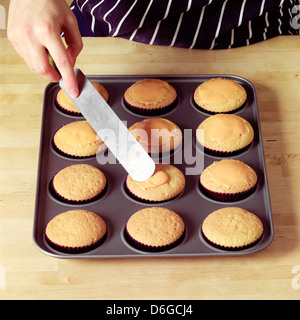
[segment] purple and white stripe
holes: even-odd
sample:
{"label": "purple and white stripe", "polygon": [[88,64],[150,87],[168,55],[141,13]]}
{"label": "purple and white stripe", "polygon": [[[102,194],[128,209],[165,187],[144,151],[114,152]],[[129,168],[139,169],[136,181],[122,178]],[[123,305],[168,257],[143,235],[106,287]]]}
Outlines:
{"label": "purple and white stripe", "polygon": [[188,48],[213,49],[222,49],[248,45],[280,35],[289,34],[299,34],[299,30],[292,27],[293,12],[292,8],[299,5],[298,0],[243,0],[239,1],[219,0],[183,0],[179,1],[171,0],[75,0],[71,6],[79,22],[79,26],[83,36],[121,37],[131,40],[154,45],[176,46]]}

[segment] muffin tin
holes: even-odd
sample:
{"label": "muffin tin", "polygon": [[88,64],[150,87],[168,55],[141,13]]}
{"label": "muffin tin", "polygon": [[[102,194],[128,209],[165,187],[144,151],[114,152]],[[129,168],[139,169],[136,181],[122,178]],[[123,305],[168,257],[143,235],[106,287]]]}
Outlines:
{"label": "muffin tin", "polygon": [[[123,167],[106,151],[90,158],[70,158],[60,154],[54,149],[52,144],[53,136],[57,129],[66,124],[73,121],[84,120],[81,116],[68,115],[58,109],[55,102],[56,95],[60,88],[58,84],[50,83],[45,90],[40,149],[33,237],[36,245],[41,251],[54,257],[65,258],[110,258],[133,257],[167,257],[202,256],[244,255],[259,251],[267,247],[273,239],[273,225],[261,133],[255,88],[248,80],[234,75],[155,75],[133,76],[88,76],[89,80],[101,83],[109,93],[109,103],[121,120],[126,121],[128,129],[133,123],[140,121],[145,117],[135,114],[127,109],[123,100],[123,94],[128,87],[140,79],[149,78],[155,78],[167,81],[178,91],[178,102],[174,109],[167,113],[159,116],[173,121],[180,127],[184,134],[182,147],[177,150],[169,157],[164,156],[155,159],[160,162],[168,162],[176,166],[185,174],[186,180],[185,190],[176,198],[162,203],[154,204],[147,204],[131,198],[125,191],[124,184],[127,174]],[[235,202],[220,202],[209,198],[202,193],[199,187],[199,177],[203,169],[215,161],[221,160],[221,157],[205,154],[196,142],[195,135],[196,129],[201,122],[211,115],[197,109],[193,102],[193,94],[198,85],[214,77],[221,77],[234,80],[241,84],[247,91],[247,100],[243,107],[234,113],[246,119],[252,124],[254,131],[254,141],[248,149],[229,158],[241,160],[252,167],[258,175],[258,184],[255,191],[248,198]],[[131,215],[146,206],[159,206],[168,208],[179,214],[185,222],[186,229],[185,236],[182,242],[172,249],[160,252],[145,252],[131,247],[124,235],[125,224]],[[88,252],[77,254],[62,253],[52,248],[45,240],[44,231],[47,224],[52,218],[62,212],[75,209],[85,209],[99,214],[106,221],[108,232],[105,242],[100,246]],[[201,227],[203,221],[207,215],[216,210],[227,206],[234,206],[241,207],[257,215],[262,221],[264,228],[263,236],[258,243],[251,247],[243,250],[231,251],[216,248],[207,243],[202,234]],[[67,166],[79,163],[86,163],[100,168],[107,177],[108,187],[104,195],[99,199],[86,204],[70,204],[64,203],[54,197],[50,190],[51,180],[58,171]],[[185,129],[192,133],[192,139],[185,139]],[[192,170],[195,174],[186,174],[187,170]],[[109,155],[110,163],[106,163]]]}

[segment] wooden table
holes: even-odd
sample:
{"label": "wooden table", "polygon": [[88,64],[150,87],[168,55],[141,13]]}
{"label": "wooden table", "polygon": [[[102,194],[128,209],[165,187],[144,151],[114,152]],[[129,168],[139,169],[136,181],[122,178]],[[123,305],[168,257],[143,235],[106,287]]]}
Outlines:
{"label": "wooden table", "polygon": [[220,51],[202,51],[150,46],[119,39],[84,39],[84,48],[76,65],[87,74],[180,74],[229,73],[248,78],[255,86],[257,91],[275,229],[274,241],[264,250],[248,256],[221,257],[163,258],[85,260],[63,260],[50,257],[39,251],[33,243],[32,235],[42,108],[44,88],[48,84],[41,77],[30,71],[5,38],[0,39],[1,48],[0,77],[1,108],[0,113],[0,166],[1,170],[0,199],[0,299],[300,299],[300,97],[300,37],[278,37],[249,47]]}

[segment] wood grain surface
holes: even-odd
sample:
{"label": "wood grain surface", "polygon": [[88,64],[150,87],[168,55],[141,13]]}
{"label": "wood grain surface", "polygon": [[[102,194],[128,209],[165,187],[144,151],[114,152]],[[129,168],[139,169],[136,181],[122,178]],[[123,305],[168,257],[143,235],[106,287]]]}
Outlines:
{"label": "wood grain surface", "polygon": [[274,240],[269,247],[262,251],[248,256],[225,257],[171,258],[71,260],[56,259],[45,255],[34,246],[32,235],[43,96],[47,82],[30,70],[16,53],[6,38],[1,36],[0,77],[0,268],[0,299],[300,299],[300,96],[300,42],[298,36],[284,36],[244,48],[216,51],[191,50],[143,45],[119,39],[84,38],[84,48],[78,59],[77,66],[89,75],[144,74],[197,74],[228,73],[247,78],[255,85],[257,92],[275,230]]}

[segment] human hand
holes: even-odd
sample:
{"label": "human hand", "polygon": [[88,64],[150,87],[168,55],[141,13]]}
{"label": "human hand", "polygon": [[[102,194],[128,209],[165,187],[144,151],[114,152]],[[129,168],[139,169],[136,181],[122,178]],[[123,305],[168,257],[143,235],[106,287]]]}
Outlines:
{"label": "human hand", "polygon": [[[71,96],[77,97],[79,93],[78,86],[74,71],[75,61],[83,46],[76,18],[70,9],[65,0],[11,0],[10,4],[8,20],[7,33],[8,38],[18,53],[25,61],[30,68],[50,81],[55,82],[59,81],[60,76],[55,69],[50,66],[47,51],[48,50],[65,82],[68,91]],[[61,37],[61,32],[64,32],[65,41],[67,45],[66,48]]]}

